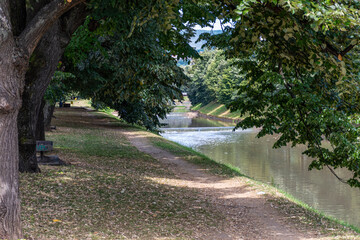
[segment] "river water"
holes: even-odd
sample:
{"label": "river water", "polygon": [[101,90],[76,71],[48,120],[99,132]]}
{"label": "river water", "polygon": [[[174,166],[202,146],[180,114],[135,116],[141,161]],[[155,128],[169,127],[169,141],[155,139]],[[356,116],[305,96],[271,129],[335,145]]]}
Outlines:
{"label": "river water", "polygon": [[[238,130],[234,132],[230,129],[224,127],[230,126],[226,123],[204,119],[188,117],[187,113],[171,113],[163,122],[169,124],[164,129],[163,137],[198,151],[219,162],[230,164],[239,168],[241,172],[257,180],[274,185],[283,190],[291,194],[295,197],[327,215],[340,219],[360,228],[360,189],[352,188],[340,182],[326,169],[320,171],[316,170],[308,171],[308,166],[312,160],[301,154],[304,150],[304,147],[284,147],[277,149],[272,148],[277,136],[267,136],[260,139],[256,138],[257,129]],[[345,176],[349,174],[345,171],[341,170],[336,171],[341,176]]]}

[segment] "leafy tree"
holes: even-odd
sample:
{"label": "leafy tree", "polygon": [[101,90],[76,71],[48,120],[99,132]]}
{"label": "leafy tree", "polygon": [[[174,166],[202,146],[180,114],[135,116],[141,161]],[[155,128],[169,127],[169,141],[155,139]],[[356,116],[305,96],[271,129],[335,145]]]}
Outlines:
{"label": "leafy tree", "polygon": [[[176,98],[181,99],[180,87],[187,78],[176,64],[175,58],[186,59],[190,57],[198,57],[197,51],[190,47],[189,42],[194,33],[193,26],[196,19],[203,25],[208,20],[203,20],[204,10],[201,3],[196,5],[193,1],[183,1],[179,3],[175,1],[172,5],[167,3],[159,10],[155,10],[155,6],[147,1],[137,1],[136,5],[128,3],[117,8],[117,15],[104,16],[102,11],[96,11],[87,21],[88,26],[95,19],[101,19],[95,32],[89,31],[90,27],[82,27],[76,34],[66,53],[66,61],[73,74],[77,76],[77,81],[68,81],[66,84],[83,95],[92,99],[94,105],[111,107],[118,110],[120,116],[127,122],[141,124],[152,130],[159,125],[159,117],[164,118],[170,110],[170,105]],[[134,5],[138,11],[127,11]],[[194,15],[189,15],[190,10]],[[139,24],[135,29],[134,24]]]}
{"label": "leafy tree", "polygon": [[221,50],[206,50],[201,55],[201,59],[196,59],[190,66],[186,67],[186,73],[191,78],[191,82],[189,84],[189,92],[188,90],[189,98],[194,106],[199,103],[207,104],[212,101],[216,101],[223,104],[229,104],[235,95],[236,91],[236,86],[241,82],[242,78],[239,73],[240,71],[235,65],[236,59],[231,59],[227,60]]}
{"label": "leafy tree", "polygon": [[[52,76],[56,70],[56,66],[71,38],[72,34],[85,20],[85,16],[91,14],[91,20],[88,26],[91,31],[96,31],[98,35],[105,34],[111,35],[115,31],[125,36],[131,36],[134,29],[142,26],[150,20],[154,21],[162,30],[159,36],[164,44],[166,39],[174,39],[165,46],[169,53],[184,57],[196,54],[193,49],[189,47],[187,43],[192,34],[193,19],[199,19],[200,24],[205,25],[208,18],[203,18],[207,11],[206,2],[197,3],[197,1],[166,1],[158,0],[146,1],[100,0],[87,0],[87,5],[81,4],[64,15],[55,22],[42,39],[31,58],[31,63],[26,75],[26,86],[22,98],[22,107],[18,116],[19,142],[19,167],[20,171],[33,172],[39,171],[36,159],[35,144],[37,136],[43,127],[42,118],[43,98],[46,88],[49,84]],[[15,5],[11,7],[13,17],[12,21],[19,23],[23,20],[31,21],[38,11],[47,4],[50,0],[27,0],[25,8],[25,0],[9,1]],[[88,39],[78,39],[78,45],[87,52],[86,47],[93,47]],[[125,29],[118,26],[126,26]]]}
{"label": "leafy tree", "polygon": [[[58,0],[2,0],[0,4],[0,125],[0,174],[2,178],[0,184],[1,191],[0,202],[0,224],[0,238],[7,239],[18,239],[22,238],[20,223],[20,209],[18,193],[19,146],[29,146],[24,148],[24,152],[30,152],[30,160],[34,158],[34,137],[32,129],[25,129],[23,134],[18,140],[18,114],[22,104],[22,91],[30,89],[27,96],[31,96],[24,103],[32,102],[31,97],[37,93],[32,86],[38,83],[46,88],[52,76],[50,73],[46,78],[34,73],[32,81],[25,81],[25,76],[29,66],[29,61],[33,64],[40,62],[42,67],[48,65],[47,72],[55,71],[60,51],[56,51],[57,58],[51,59],[40,57],[41,61],[37,61],[37,56],[53,56],[49,52],[52,48],[50,43],[62,43],[62,36],[71,37],[71,31],[49,32],[50,28],[57,26],[64,30],[64,25],[57,22],[60,17],[68,16],[70,10],[81,6],[86,2],[92,11],[97,14],[96,22],[112,19],[122,20],[117,11],[125,6],[128,12],[137,13],[133,15],[130,31],[125,30],[120,33],[130,36],[135,28],[152,19],[156,19],[157,23],[164,27],[170,27],[169,21],[178,22],[177,26],[187,26],[177,12],[172,11],[178,7],[178,1],[168,1],[156,0],[148,1],[147,7],[142,9],[136,8],[144,1],[84,0],[74,0],[70,1]],[[39,101],[34,102],[35,108],[27,108],[25,116],[33,116],[38,114]],[[47,40],[43,41],[44,45],[41,50],[36,50],[47,31],[49,31]],[[36,161],[30,161],[27,169],[37,169]],[[36,117],[31,117],[29,128],[33,128]],[[82,19],[82,14],[74,14],[71,19],[77,18]],[[116,20],[113,25],[107,25],[109,30],[117,27]],[[89,13],[84,8],[78,13]],[[190,5],[196,5],[196,2],[186,1]],[[24,120],[20,127],[25,126],[28,121]],[[54,36],[58,37],[55,42],[51,40]],[[33,53],[40,51],[36,54],[34,59]],[[27,11],[33,7],[34,11]],[[175,35],[176,30],[171,30]],[[37,74],[42,71],[36,70]],[[64,49],[64,45],[59,48]],[[44,90],[39,95],[43,94]]]}
{"label": "leafy tree", "polygon": [[[238,19],[234,29],[228,28],[222,36],[213,36],[209,37],[212,44],[226,48],[226,54],[230,57],[241,58],[239,65],[245,75],[245,80],[240,84],[238,98],[231,105],[232,110],[240,110],[246,118],[237,127],[247,128],[255,126],[261,128],[259,137],[269,134],[281,134],[274,147],[280,147],[290,143],[294,146],[298,144],[304,144],[308,147],[304,154],[314,158],[308,169],[329,168],[340,180],[352,186],[360,187],[359,130],[357,122],[359,110],[359,63],[358,59],[359,21],[359,10],[360,4],[356,1],[307,1],[303,0],[291,1],[256,1],[248,0],[239,2],[237,6],[228,5],[229,9],[237,9]],[[348,168],[354,175],[346,180],[336,175],[334,168]],[[233,10],[223,17],[234,17]],[[330,147],[325,146],[325,142],[329,143]]]}
{"label": "leafy tree", "polygon": [[62,0],[54,0],[43,5],[42,11],[35,12],[31,21],[26,22],[26,0],[2,0],[0,3],[0,87],[0,174],[1,178],[0,185],[1,192],[0,201],[0,238],[5,239],[18,239],[22,238],[20,223],[20,202],[18,194],[18,175],[19,163],[17,121],[18,113],[21,106],[21,97],[25,84],[25,76],[30,58],[40,40],[53,23],[61,16],[73,8],[84,2],[84,0],[74,0],[70,3]]}
{"label": "leafy tree", "polygon": [[79,56],[84,53],[83,50],[79,50],[76,39],[69,47],[66,55],[68,60],[71,61],[68,69],[77,77],[77,81],[67,81],[66,85],[72,89],[80,92],[82,96],[91,98],[94,105],[105,105],[118,111],[120,116],[128,122],[143,125],[150,129],[155,128],[159,123],[158,117],[164,117],[170,110],[170,106],[175,98],[181,99],[180,87],[186,79],[180,68],[176,66],[176,61],[161,47],[160,43],[156,41],[157,35],[156,25],[150,22],[145,27],[134,30],[131,37],[115,34],[112,36],[99,36],[83,29],[80,29],[77,37],[93,37],[93,41],[98,43],[94,44],[102,47],[95,49],[89,49],[85,58],[81,57],[77,60],[75,56]]}
{"label": "leafy tree", "polygon": [[63,83],[66,81],[74,81],[76,77],[76,76],[71,73],[59,70],[55,72],[50,84],[46,90],[44,97],[44,98],[50,105],[54,105],[58,102],[65,101],[65,100],[70,98],[73,94],[69,91],[68,87]]}

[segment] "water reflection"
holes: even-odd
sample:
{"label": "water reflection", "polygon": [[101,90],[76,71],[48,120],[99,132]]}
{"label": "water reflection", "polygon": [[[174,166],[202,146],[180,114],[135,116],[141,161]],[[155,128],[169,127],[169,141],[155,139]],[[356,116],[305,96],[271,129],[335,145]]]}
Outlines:
{"label": "water reflection", "polygon": [[[192,148],[220,162],[227,163],[240,168],[245,174],[261,181],[274,184],[315,208],[327,214],[338,218],[360,227],[360,190],[348,187],[340,182],[326,169],[320,171],[316,170],[308,171],[308,165],[312,160],[301,154],[305,149],[300,147],[294,148],[288,147],[284,147],[280,149],[271,149],[275,140],[275,136],[268,136],[259,139],[255,138],[257,132],[256,128],[251,130],[233,132],[229,131],[190,132],[165,133],[162,135],[166,138]],[[341,175],[347,175],[346,171],[337,171]]]}

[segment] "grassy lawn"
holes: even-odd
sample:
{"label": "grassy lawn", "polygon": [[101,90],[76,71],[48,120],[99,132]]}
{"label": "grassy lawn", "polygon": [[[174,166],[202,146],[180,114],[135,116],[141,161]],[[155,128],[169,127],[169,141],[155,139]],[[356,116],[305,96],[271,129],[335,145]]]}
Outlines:
{"label": "grassy lawn", "polygon": [[[71,108],[57,110],[54,124],[58,129],[47,134],[47,139],[54,141],[55,154],[71,165],[58,167],[41,166],[42,174],[21,174],[22,222],[26,239],[195,239],[204,239],[204,234],[212,230],[221,231],[227,227],[226,214],[215,210],[210,201],[202,196],[194,189],[161,183],[153,179],[165,179],[177,180],[176,176],[157,160],[139,151],[127,141],[121,132],[122,129],[142,131],[103,113],[93,112]],[[286,214],[293,217],[289,220],[304,229],[319,229],[329,235],[340,236],[348,236],[341,239],[355,239],[353,231],[348,234],[348,229],[306,207],[292,200],[272,187],[257,182],[247,178],[243,178],[249,185],[269,194],[269,204],[274,204]],[[189,149],[168,141],[156,135],[148,133],[149,140],[156,146],[201,166],[207,172],[229,177],[242,176],[239,171],[217,163],[208,158]]]}
{"label": "grassy lawn", "polygon": [[[128,142],[113,126],[131,127],[103,114],[88,115],[85,111],[77,113],[68,108],[56,112],[56,119],[55,124],[58,130],[47,134],[47,140],[54,140],[55,154],[72,165],[59,167],[41,166],[42,174],[21,174],[22,220],[25,235],[27,239],[154,239],[192,239],[199,232],[214,226],[219,227],[217,222],[223,218],[222,214],[212,210],[210,203],[199,197],[197,193],[190,189],[159,184],[149,179],[152,178],[174,178],[173,174],[165,168],[156,160],[147,155],[140,152]],[[84,115],[89,120],[84,120]]]}

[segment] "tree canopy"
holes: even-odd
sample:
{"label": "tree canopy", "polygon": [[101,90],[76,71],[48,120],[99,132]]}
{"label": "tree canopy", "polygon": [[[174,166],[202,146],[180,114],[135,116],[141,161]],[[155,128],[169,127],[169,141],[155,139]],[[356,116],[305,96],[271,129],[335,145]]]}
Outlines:
{"label": "tree canopy", "polygon": [[185,67],[185,73],[192,79],[188,84],[188,95],[193,105],[200,103],[207,104],[213,100],[226,105],[232,101],[236,94],[237,87],[242,80],[242,76],[240,74],[240,69],[235,64],[237,59],[226,59],[222,50],[206,50],[201,53],[201,58],[196,59],[189,65]]}
{"label": "tree canopy", "polygon": [[[160,124],[158,117],[164,118],[171,109],[171,105],[175,99],[182,99],[180,88],[187,78],[182,71],[176,64],[176,59],[194,57],[198,57],[198,53],[189,44],[189,40],[193,35],[192,22],[195,18],[193,14],[187,16],[179,9],[192,9],[204,11],[191,1],[184,1],[180,4],[155,5],[146,1],[139,1],[134,5],[129,2],[130,6],[124,5],[116,9],[116,14],[104,14],[104,10],[98,11],[98,9],[89,17],[85,25],[77,31],[65,54],[66,69],[76,76],[76,80],[71,79],[65,83],[72,89],[78,91],[84,96],[92,99],[94,106],[108,106],[118,111],[121,118],[128,122],[143,125],[152,130]],[[96,29],[91,29],[95,21]],[[128,12],[129,6],[133,10]],[[160,11],[165,11],[164,15]]]}
{"label": "tree canopy", "polygon": [[[246,128],[255,126],[261,128],[259,137],[269,134],[281,134],[274,147],[280,147],[290,143],[294,146],[298,144],[304,144],[308,147],[304,154],[315,158],[308,169],[327,167],[341,180],[352,186],[360,187],[360,159],[358,118],[359,108],[359,49],[358,45],[359,35],[359,10],[360,4],[356,1],[310,1],[300,0],[294,1],[247,0],[232,4],[227,4],[227,10],[220,17],[236,20],[234,28],[227,27],[222,35],[204,35],[203,38],[208,39],[210,45],[225,49],[227,57],[239,59],[238,65],[244,75],[244,79],[239,86],[237,98],[230,105],[231,110],[240,110],[245,119],[236,126]],[[335,174],[334,168],[348,168],[354,175],[346,180]],[[326,141],[331,146],[326,146]]]}
{"label": "tree canopy", "polygon": [[[180,100],[182,97],[179,89],[186,79],[186,77],[176,63],[175,59],[156,41],[156,30],[149,26],[140,31],[135,29],[131,37],[124,36],[115,32],[113,36],[107,35],[95,35],[81,28],[78,33],[80,38],[85,34],[88,37],[94,37],[93,41],[100,47],[96,49],[90,49],[86,52],[79,48],[76,42],[71,43],[66,53],[65,62],[68,62],[67,71],[71,71],[76,77],[76,80],[70,79],[64,83],[75,91],[79,91],[82,96],[91,98],[94,106],[105,105],[118,111],[120,117],[128,122],[143,125],[151,129],[155,128],[159,123],[158,117],[164,118],[170,110],[171,105],[175,98]],[[86,57],[77,59],[73,58],[74,55],[85,53]]]}
{"label": "tree canopy", "polygon": [[[18,189],[18,145],[17,118],[21,103],[23,90],[32,86],[25,79],[31,57],[44,35],[55,23],[62,28],[67,24],[56,22],[76,7],[88,5],[87,10],[81,9],[81,13],[91,14],[86,30],[77,33],[72,44],[73,53],[67,56],[69,69],[73,68],[73,74],[88,82],[79,82],[77,87],[86,92],[92,88],[94,100],[113,106],[130,121],[140,121],[145,125],[154,120],[155,115],[163,115],[166,111],[165,103],[180,95],[178,89],[185,77],[176,66],[172,57],[179,58],[193,57],[198,54],[187,44],[193,33],[192,28],[196,23],[205,26],[217,17],[223,22],[233,22],[234,27],[225,27],[223,35],[203,36],[209,40],[209,46],[216,46],[224,50],[227,57],[239,59],[238,66],[244,76],[239,87],[237,97],[230,105],[233,110],[239,110],[247,117],[237,126],[244,128],[255,126],[262,127],[259,136],[277,133],[281,135],[275,146],[282,146],[290,142],[294,145],[306,143],[308,150],[304,153],[315,158],[310,167],[320,169],[327,166],[333,173],[333,168],[344,167],[352,172],[353,176],[345,181],[352,186],[360,187],[359,138],[358,118],[359,108],[358,48],[360,22],[359,13],[360,3],[356,1],[262,0],[150,0],[125,1],[121,0],[42,0],[2,0],[0,4],[0,158],[1,187],[0,215],[5,217],[0,219],[0,238],[12,239],[21,238]],[[129,113],[131,105],[139,106],[136,114]],[[51,67],[56,68],[57,60],[52,59]],[[324,147],[323,141],[329,141],[330,147]],[[72,30],[61,33],[71,35]],[[57,37],[60,44],[63,36]]]}

